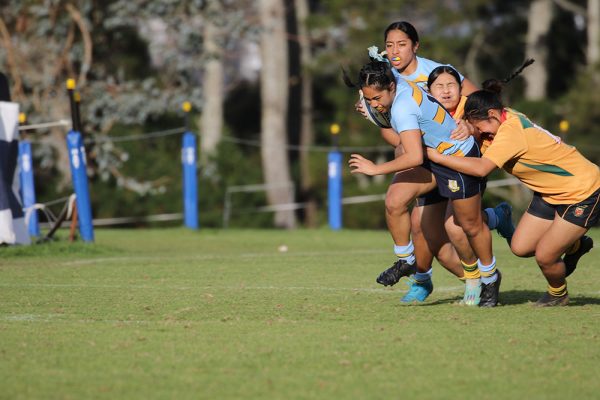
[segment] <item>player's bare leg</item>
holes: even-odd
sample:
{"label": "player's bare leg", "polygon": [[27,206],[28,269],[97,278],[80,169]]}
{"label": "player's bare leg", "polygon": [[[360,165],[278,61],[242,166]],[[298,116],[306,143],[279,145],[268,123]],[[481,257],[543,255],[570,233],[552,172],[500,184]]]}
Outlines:
{"label": "player's bare leg", "polygon": [[492,252],[491,235],[487,225],[483,223],[481,207],[481,197],[479,194],[470,198],[453,200],[452,205],[455,222],[462,228],[473,251],[477,257],[477,263],[481,276],[481,292],[479,306],[486,307],[493,307],[497,305],[499,289],[502,275],[496,268],[496,263]]}
{"label": "player's bare leg", "polygon": [[378,276],[377,282],[385,286],[391,286],[397,283],[402,277],[411,275],[416,272],[416,265],[414,253],[414,245],[410,238],[411,224],[410,220],[409,207],[417,197],[435,188],[436,184],[431,172],[420,166],[412,169],[395,174],[392,183],[388,189],[385,202],[386,222],[394,243],[394,250],[398,259],[393,265]]}

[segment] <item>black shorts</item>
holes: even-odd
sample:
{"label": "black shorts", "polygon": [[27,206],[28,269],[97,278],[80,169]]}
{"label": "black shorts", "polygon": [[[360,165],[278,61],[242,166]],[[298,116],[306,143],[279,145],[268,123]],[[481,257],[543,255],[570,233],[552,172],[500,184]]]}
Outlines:
{"label": "black shorts", "polygon": [[424,206],[431,205],[447,201],[448,199],[442,196],[439,192],[438,187],[428,192],[423,195],[416,198],[416,202],[415,206],[419,207]]}
{"label": "black shorts", "polygon": [[[469,198],[484,192],[486,184],[486,178],[477,177],[461,173],[436,163],[426,160],[423,165],[433,173],[436,179],[439,193],[442,197],[453,200],[458,199],[464,199]],[[464,157],[481,157],[479,147],[475,144],[471,150]]]}
{"label": "black shorts", "polygon": [[557,213],[562,219],[584,228],[588,228],[596,224],[600,216],[600,208],[598,205],[600,198],[600,188],[588,198],[576,204],[569,204],[553,205],[545,201],[539,193],[535,192],[528,208],[527,213],[540,218],[553,221]]}

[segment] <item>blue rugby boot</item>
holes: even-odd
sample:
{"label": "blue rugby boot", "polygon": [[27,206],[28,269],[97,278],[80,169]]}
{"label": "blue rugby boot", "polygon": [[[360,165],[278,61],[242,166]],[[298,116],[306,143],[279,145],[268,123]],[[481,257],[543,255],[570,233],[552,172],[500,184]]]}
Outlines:
{"label": "blue rugby boot", "polygon": [[506,202],[502,202],[493,209],[498,219],[498,223],[496,229],[501,236],[506,239],[509,246],[510,246],[513,234],[514,234],[515,230],[512,220],[512,207]]}
{"label": "blue rugby boot", "polygon": [[417,303],[424,302],[427,297],[432,293],[433,289],[432,279],[427,279],[427,280],[420,282],[413,280],[411,282],[409,291],[401,300],[402,303]]}

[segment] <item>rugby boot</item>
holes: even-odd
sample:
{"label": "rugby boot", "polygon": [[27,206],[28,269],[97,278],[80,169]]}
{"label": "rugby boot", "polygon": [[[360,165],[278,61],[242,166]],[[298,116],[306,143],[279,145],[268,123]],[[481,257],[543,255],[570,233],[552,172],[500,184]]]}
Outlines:
{"label": "rugby boot", "polygon": [[419,283],[414,279],[410,284],[410,288],[408,292],[401,300],[402,303],[418,303],[422,302],[432,293],[433,289],[432,279],[428,279]]}
{"label": "rugby boot", "polygon": [[481,292],[481,284],[480,279],[465,279],[465,290],[463,299],[460,302],[461,305],[475,306],[479,305]]}
{"label": "rugby boot", "polygon": [[547,307],[562,306],[566,306],[569,302],[568,292],[561,296],[554,296],[547,292],[533,305],[539,307]]}
{"label": "rugby boot", "polygon": [[496,281],[488,284],[481,282],[481,293],[480,298],[479,307],[494,307],[498,304],[499,290],[501,282],[502,276],[500,270],[496,269],[497,279]]}
{"label": "rugby boot", "polygon": [[416,263],[411,264],[404,260],[398,259],[391,267],[384,271],[377,277],[376,282],[382,285],[387,286],[393,286],[403,277],[412,275],[416,273]]}
{"label": "rugby boot", "polygon": [[593,248],[593,239],[590,237],[585,235],[580,238],[580,245],[577,251],[571,254],[565,254],[563,260],[565,264],[565,270],[566,272],[565,277],[567,277],[574,272],[577,266],[579,259]]}

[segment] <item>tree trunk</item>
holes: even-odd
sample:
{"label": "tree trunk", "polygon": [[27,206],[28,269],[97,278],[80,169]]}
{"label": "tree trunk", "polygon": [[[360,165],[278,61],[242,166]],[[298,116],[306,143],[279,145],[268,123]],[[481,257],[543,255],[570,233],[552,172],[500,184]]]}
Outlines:
{"label": "tree trunk", "polygon": [[[282,0],[260,0],[260,16],[262,29],[260,38],[262,66],[261,71],[261,104],[262,108],[261,127],[261,154],[264,179],[267,186],[267,198],[270,205],[278,205],[289,204],[293,202],[293,189],[291,179],[287,149],[287,138],[286,125],[288,94],[288,56],[284,6]],[[277,209],[275,213],[275,226],[289,229],[296,227],[296,218],[293,210]]]}
{"label": "tree trunk", "polygon": [[547,39],[553,15],[553,4],[552,0],[534,0],[530,6],[528,16],[528,30],[526,38],[526,58],[533,58],[537,61],[524,71],[523,75],[526,83],[525,96],[527,100],[540,100],[546,98],[546,89],[548,77],[547,72],[547,60],[548,56]]}
{"label": "tree trunk", "polygon": [[477,63],[477,59],[481,50],[485,44],[485,35],[484,31],[478,31],[473,38],[471,45],[468,50],[465,61],[465,67],[466,75],[470,81],[479,87],[482,81],[480,76],[480,72]]}
{"label": "tree trunk", "polygon": [[317,227],[317,203],[315,198],[310,165],[310,154],[309,147],[314,144],[313,109],[312,98],[313,94],[312,87],[312,74],[310,69],[312,62],[311,44],[306,23],[309,13],[309,8],[307,0],[295,0],[298,31],[298,41],[300,48],[301,80],[301,118],[300,141],[300,175],[302,196],[306,204],[305,213],[305,224],[310,227]]}
{"label": "tree trunk", "polygon": [[220,27],[215,22],[217,19],[222,17],[223,9],[220,1],[209,1],[206,15],[204,29],[204,43],[207,59],[204,70],[203,83],[203,105],[202,116],[200,126],[200,157],[203,163],[206,163],[207,157],[214,154],[221,139],[224,118],[223,105],[224,101],[223,76],[223,53],[222,46],[219,45],[219,40],[222,34]]}
{"label": "tree trunk", "polygon": [[587,63],[592,69],[600,60],[600,0],[588,0],[587,15],[587,35],[588,39],[587,52]]}

